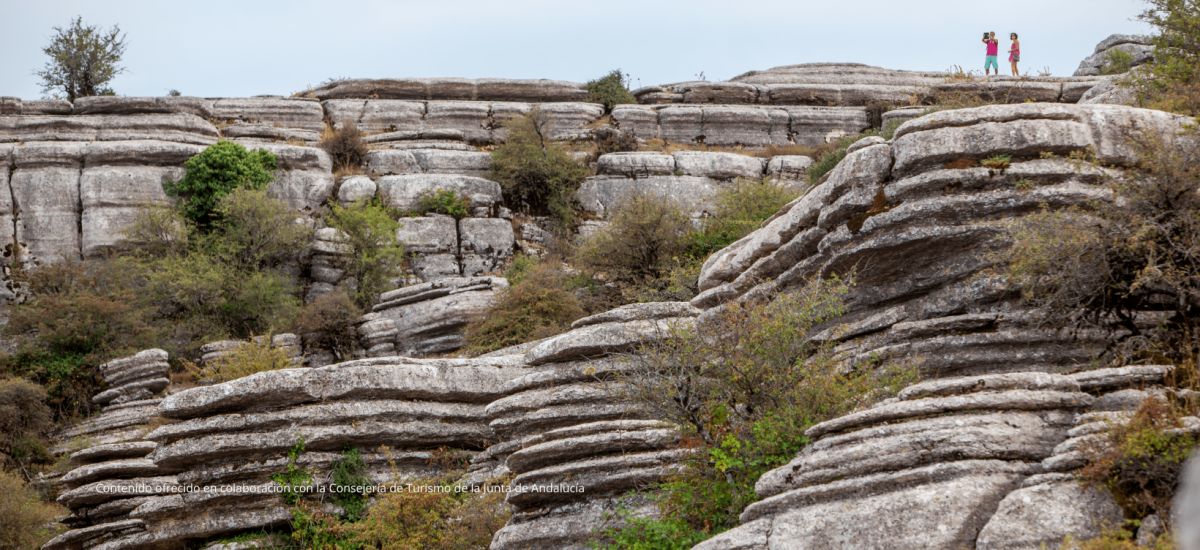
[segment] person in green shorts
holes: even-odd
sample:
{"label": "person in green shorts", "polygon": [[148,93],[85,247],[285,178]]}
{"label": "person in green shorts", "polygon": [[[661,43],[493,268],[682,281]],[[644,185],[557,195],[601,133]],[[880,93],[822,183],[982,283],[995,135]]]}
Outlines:
{"label": "person in green shorts", "polygon": [[985,76],[989,74],[989,69],[993,69],[997,77],[999,73],[998,56],[998,40],[996,39],[995,32],[988,32],[984,34],[982,41],[986,46],[985,71]]}

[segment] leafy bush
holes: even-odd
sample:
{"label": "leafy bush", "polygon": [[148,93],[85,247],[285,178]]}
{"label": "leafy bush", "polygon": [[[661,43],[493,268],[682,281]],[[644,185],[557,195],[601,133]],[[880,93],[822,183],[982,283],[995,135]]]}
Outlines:
{"label": "leafy bush", "polygon": [[550,336],[566,330],[572,321],[584,316],[585,312],[576,296],[569,290],[567,276],[560,270],[546,263],[533,267],[508,288],[501,293],[496,302],[486,313],[469,323],[466,329],[467,352],[472,353],[482,353]]}
{"label": "leafy bush", "polygon": [[286,504],[291,505],[297,504],[310,488],[313,482],[312,474],[298,465],[299,459],[305,449],[305,442],[301,437],[288,452],[288,460],[284,470],[271,475],[272,480],[282,488],[281,497]]}
{"label": "leafy bush", "polygon": [[1182,429],[1183,410],[1161,399],[1151,398],[1143,402],[1128,422],[1111,426],[1104,442],[1087,450],[1088,464],[1080,474],[1088,482],[1104,485],[1109,489],[1130,519],[1139,519],[1153,513],[1169,525],[1171,514],[1171,506],[1183,466],[1200,440],[1196,436]]}
{"label": "leafy bush", "polygon": [[256,373],[289,368],[293,366],[285,352],[281,349],[271,345],[270,338],[255,339],[241,344],[226,354],[205,365],[201,372],[202,379],[213,382],[224,382],[244,377]]}
{"label": "leafy bush", "polygon": [[326,127],[321,136],[319,146],[330,155],[335,173],[355,169],[362,167],[365,162],[368,151],[368,147],[362,136],[362,133],[353,122],[347,122],[336,128]]}
{"label": "leafy bush", "polygon": [[980,165],[988,169],[1003,171],[1010,167],[1012,159],[1010,155],[997,155],[995,156],[989,157],[980,161]]}
{"label": "leafy bush", "polygon": [[0,470],[0,548],[23,549],[37,549],[55,535],[58,528],[56,520],[66,514],[65,510],[53,504],[44,502],[39,497],[21,478],[7,471]]}
{"label": "leafy bush", "polygon": [[41,386],[25,380],[14,378],[0,379],[0,455],[3,459],[3,466],[9,468],[20,468],[25,472],[30,464],[48,462],[50,457],[44,446],[44,438],[52,427],[52,412],[46,404],[46,392]]}
{"label": "leafy bush", "polygon": [[670,271],[678,262],[686,250],[688,237],[692,227],[690,219],[673,202],[656,196],[640,194],[629,197],[611,213],[608,225],[591,236],[581,245],[575,257],[577,265],[603,273],[611,280],[627,284],[635,284],[658,278]]}
{"label": "leafy bush", "polygon": [[65,419],[89,413],[94,407],[90,397],[99,390],[100,380],[92,366],[119,354],[147,347],[155,340],[159,328],[147,322],[149,314],[134,286],[135,272],[126,261],[100,261],[96,262],[63,262],[42,267],[20,276],[27,279],[31,297],[27,302],[11,306],[9,323],[4,329],[17,343],[17,352],[3,359],[3,370],[45,386],[56,419]]}
{"label": "leafy bush", "polygon": [[164,207],[148,207],[140,210],[125,231],[125,247],[134,254],[150,258],[181,255],[187,252],[191,237],[189,224],[177,209]]}
{"label": "leafy bush", "polygon": [[56,96],[60,92],[70,101],[83,97],[115,94],[107,84],[124,70],[119,64],[126,47],[124,36],[117,25],[106,31],[94,26],[83,24],[81,17],[75,17],[67,28],[54,27],[55,34],[43,51],[50,59],[42,69],[35,74],[42,80],[42,91]]}
{"label": "leafy bush", "polygon": [[588,102],[603,104],[606,112],[611,112],[614,107],[619,104],[633,104],[638,102],[628,89],[629,77],[619,69],[614,69],[604,76],[586,83],[586,88],[588,92]]}
{"label": "leafy bush", "polygon": [[348,275],[356,281],[355,302],[364,308],[369,307],[378,298],[379,294],[389,289],[392,279],[400,275],[404,265],[404,248],[397,240],[398,223],[390,209],[373,200],[342,206],[333,204],[326,220],[329,226],[338,229],[346,236],[349,255],[344,266]]}
{"label": "leafy bush", "polygon": [[[1061,325],[1082,325],[1110,329],[1119,341],[1110,358],[1117,364],[1138,360],[1168,361],[1194,366],[1200,353],[1200,266],[1195,259],[1200,256],[1200,197],[1195,192],[1200,175],[1195,148],[1169,148],[1155,137],[1142,137],[1140,169],[1110,183],[1117,200],[1095,205],[1088,210],[1049,211],[1027,217],[1016,226],[1008,269],[1011,279],[1021,287],[1025,299],[1045,312],[1049,320]],[[1158,312],[1161,320],[1149,325],[1137,321],[1146,311]]]}
{"label": "leafy bush", "polygon": [[811,338],[816,328],[842,314],[849,284],[836,279],[813,282],[795,293],[770,296],[752,303],[731,302],[710,321],[691,329],[674,329],[669,337],[647,347],[635,358],[633,367],[617,379],[623,396],[648,408],[654,415],[684,427],[684,438],[699,450],[678,475],[661,485],[660,511],[664,520],[679,520],[710,535],[736,525],[739,512],[755,498],[754,483],[763,473],[790,460],[808,442],[803,433],[807,427],[890,395],[915,377],[909,368],[860,366],[848,372],[833,360],[831,345],[816,344]]}
{"label": "leafy bush", "polygon": [[304,338],[306,345],[332,352],[339,359],[349,358],[358,343],[357,325],[363,312],[344,290],[338,289],[320,296],[301,310],[296,322],[296,329]]}
{"label": "leafy bush", "polygon": [[461,219],[470,216],[470,199],[460,193],[447,189],[440,189],[433,192],[422,194],[418,199],[416,214],[420,215],[434,213],[448,215],[457,219]]}
{"label": "leafy bush", "polygon": [[528,115],[511,119],[504,124],[508,132],[506,141],[492,152],[492,179],[501,184],[506,204],[524,213],[550,214],[566,227],[574,220],[573,200],[574,194],[588,173],[587,167],[578,162],[562,146],[551,141],[548,135],[549,120],[536,106]]}
{"label": "leafy bush", "polygon": [[641,517],[626,513],[622,516],[623,524],[622,528],[608,529],[603,533],[607,541],[595,546],[607,550],[687,550],[708,538],[707,534],[694,528],[685,521],[677,518],[668,518],[664,519]]}
{"label": "leafy bush", "polygon": [[1106,54],[1104,63],[1101,69],[1101,75],[1109,75],[1122,74],[1132,70],[1134,59],[1133,55],[1123,50],[1112,49]]}
{"label": "leafy bush", "polygon": [[1150,6],[1139,18],[1155,27],[1158,32],[1153,41],[1155,48],[1154,58],[1146,64],[1147,74],[1135,81],[1140,102],[1147,107],[1193,115],[1200,115],[1200,5],[1190,0],[1147,0]]}
{"label": "leafy bush", "polygon": [[222,140],[185,162],[185,175],[179,181],[163,184],[167,194],[180,200],[179,207],[184,216],[202,230],[209,228],[220,215],[216,210],[221,198],[237,188],[262,189],[272,181],[278,163],[274,154],[264,150],[249,151],[240,144]]}
{"label": "leafy bush", "polygon": [[333,492],[333,502],[342,509],[342,518],[349,521],[356,521],[362,517],[366,508],[367,502],[365,494],[356,489],[369,486],[373,483],[366,474],[366,466],[358,449],[350,449],[343,452],[341,458],[333,464],[331,471],[331,485],[336,488]]}
{"label": "leafy bush", "polygon": [[464,550],[488,547],[494,534],[508,521],[509,513],[502,492],[455,492],[448,479],[414,480],[413,486],[442,487],[435,491],[406,491],[390,492],[379,496],[363,520],[348,526],[354,541],[366,548],[419,548],[435,550]]}
{"label": "leafy bush", "polygon": [[735,180],[733,185],[721,189],[716,195],[712,215],[704,219],[701,229],[693,234],[689,246],[689,255],[702,260],[710,254],[727,246],[758,228],[762,223],[774,215],[798,195],[795,191],[768,180],[742,179]]}
{"label": "leafy bush", "polygon": [[299,255],[311,241],[313,231],[307,226],[298,222],[296,214],[285,202],[270,197],[262,190],[239,188],[232,191],[220,199],[215,209],[218,219],[215,225],[217,237],[207,243],[219,256],[246,271],[254,271],[279,266],[297,259]]}

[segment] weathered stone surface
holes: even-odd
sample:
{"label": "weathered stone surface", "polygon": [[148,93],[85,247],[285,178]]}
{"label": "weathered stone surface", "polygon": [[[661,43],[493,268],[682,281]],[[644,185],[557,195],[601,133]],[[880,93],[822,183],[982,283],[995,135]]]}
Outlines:
{"label": "weathered stone surface", "polygon": [[1100,487],[1088,487],[1077,481],[1057,482],[1016,489],[1001,501],[996,512],[979,533],[976,548],[981,550],[1028,549],[1059,546],[1068,535],[1075,540],[1086,540],[1100,535],[1103,530],[1116,528],[1122,524],[1124,517],[1121,509],[1106,490]]}
{"label": "weathered stone surface", "polygon": [[640,106],[622,105],[614,108],[612,115],[615,123],[623,130],[630,130],[638,139],[660,139],[676,143],[699,143],[722,146],[745,146],[758,147],[789,144],[818,145],[847,134],[856,134],[869,126],[865,110],[852,107],[779,107],[754,106],[672,105]]}
{"label": "weathered stone surface", "polygon": [[598,357],[608,353],[627,351],[643,343],[660,338],[669,333],[672,327],[687,327],[694,321],[692,317],[669,317],[655,320],[641,320],[626,322],[608,322],[585,326],[547,340],[530,350],[526,356],[527,364],[534,365],[591,357]]}
{"label": "weathered stone surface", "polygon": [[708,208],[719,187],[720,183],[708,178],[693,176],[676,176],[672,175],[640,177],[636,179],[619,176],[609,176],[602,175],[586,178],[575,196],[584,210],[605,218],[614,210],[631,197],[641,195],[660,197],[677,203],[683,211],[696,218],[702,217]]}
{"label": "weathered stone surface", "polygon": [[205,145],[209,145],[217,141],[218,131],[213,125],[198,117],[186,114],[159,114],[153,115],[22,116],[0,117],[0,142],[72,141],[77,142],[143,140],[156,140]]}
{"label": "weathered stone surface", "polygon": [[402,175],[383,176],[377,180],[380,197],[389,205],[402,210],[415,210],[422,196],[441,190],[448,190],[464,195],[470,200],[472,208],[494,209],[502,199],[500,184],[480,177],[446,174],[408,174]]}
{"label": "weathered stone surface", "polygon": [[579,319],[573,322],[571,327],[575,328],[612,322],[626,322],[638,320],[649,320],[669,318],[694,317],[700,315],[700,310],[685,302],[646,302],[621,306],[610,310]]}
{"label": "weathered stone surface", "polygon": [[346,205],[361,201],[365,201],[375,197],[377,189],[376,183],[371,179],[365,176],[350,176],[342,180],[339,184],[337,194],[338,200],[341,204]]}
{"label": "weathered stone surface", "polygon": [[1101,41],[1096,47],[1093,54],[1083,60],[1075,72],[1074,76],[1091,76],[1103,74],[1109,68],[1111,52],[1119,51],[1129,55],[1131,59],[1131,67],[1143,64],[1154,58],[1154,48],[1151,37],[1134,35],[1114,34]]}
{"label": "weathered stone surface", "polygon": [[582,84],[551,80],[432,78],[412,78],[408,79],[352,79],[338,80],[320,87],[301,92],[300,95],[324,100],[331,99],[431,99],[436,100],[455,99],[546,102],[561,101],[579,101],[587,98],[587,93]]}
{"label": "weathered stone surface", "polygon": [[493,273],[501,269],[514,254],[515,236],[511,223],[507,220],[495,218],[465,218],[458,221],[459,252],[462,265],[462,276],[473,276],[486,273]]}
{"label": "weathered stone surface", "polygon": [[[494,303],[497,293],[508,286],[506,279],[495,277],[449,277],[403,288],[383,294],[373,310],[382,318],[392,319],[391,327],[380,325],[379,330],[394,330],[394,349],[405,355],[424,355],[452,351],[464,346],[463,330],[468,322],[476,316],[484,313]],[[366,339],[371,342],[374,335],[367,335]]]}

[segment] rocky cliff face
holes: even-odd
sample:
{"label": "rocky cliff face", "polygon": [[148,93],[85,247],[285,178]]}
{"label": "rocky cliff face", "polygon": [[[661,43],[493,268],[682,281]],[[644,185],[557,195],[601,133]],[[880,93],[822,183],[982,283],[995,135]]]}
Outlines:
{"label": "rocky cliff face", "polygon": [[[587,548],[597,530],[618,521],[617,510],[653,515],[654,505],[635,493],[677,470],[688,455],[675,428],[620,398],[619,377],[639,345],[663,337],[672,326],[702,323],[726,303],[795,287],[811,277],[855,273],[848,311],[826,334],[848,366],[882,359],[918,363],[924,380],[887,402],[811,428],[812,444],[788,464],[765,475],[755,488],[762,499],[744,512],[742,526],[701,545],[705,548],[821,547],[1036,548],[1072,536],[1088,536],[1119,513],[1109,494],[1073,483],[1080,443],[1157,391],[1170,367],[1150,365],[1099,371],[1085,369],[1104,347],[1104,335],[1045,329],[998,269],[1015,221],[1042,208],[1063,208],[1111,198],[1103,184],[1112,174],[1136,169],[1135,131],[1174,136],[1184,121],[1165,113],[1108,105],[1070,105],[1105,78],[959,81],[938,75],[843,65],[803,65],[747,73],[728,82],[672,84],[636,91],[641,104],[617,107],[607,119],[576,84],[548,81],[421,79],[335,82],[292,99],[90,98],[68,103],[0,100],[0,178],[0,234],[11,260],[41,262],[90,256],[115,243],[136,207],[165,202],[160,182],[178,175],[183,160],[221,137],[278,153],[283,171],[269,190],[312,219],[326,201],[350,202],[371,196],[405,209],[425,190],[454,189],[471,197],[471,217],[404,217],[398,235],[412,255],[414,285],[385,293],[358,327],[368,359],[333,364],[300,355],[297,340],[280,341],[306,367],[261,373],[229,382],[182,390],[166,388],[161,352],[151,351],[106,365],[105,411],[63,434],[75,468],[61,478],[70,529],[47,548],[170,548],[288,523],[288,511],[276,493],[176,493],[173,485],[241,485],[266,489],[302,437],[303,465],[325,472],[347,446],[361,448],[373,480],[441,474],[435,448],[471,463],[463,484],[510,477],[513,518],[493,539],[494,548]],[[500,120],[536,106],[552,118],[555,139],[579,140],[605,124],[665,143],[751,147],[821,143],[893,120],[906,121],[892,137],[858,141],[831,174],[753,233],[707,260],[699,280],[703,292],[690,303],[632,304],[579,321],[567,333],[474,359],[414,359],[403,356],[454,351],[467,316],[483,311],[506,282],[488,275],[538,234],[534,225],[514,221],[488,171],[490,156],[479,148],[505,139]],[[689,151],[620,153],[600,156],[578,199],[599,220],[629,192],[652,192],[683,199],[698,218],[715,190],[739,177],[769,177],[803,189],[810,158]],[[335,180],[327,154],[313,147],[321,128],[349,122],[367,130],[372,147],[364,173]],[[310,296],[341,283],[339,235],[321,228],[313,245]],[[926,114],[917,104],[948,90],[1013,104]],[[979,160],[1009,154],[1008,168],[984,168]]]}

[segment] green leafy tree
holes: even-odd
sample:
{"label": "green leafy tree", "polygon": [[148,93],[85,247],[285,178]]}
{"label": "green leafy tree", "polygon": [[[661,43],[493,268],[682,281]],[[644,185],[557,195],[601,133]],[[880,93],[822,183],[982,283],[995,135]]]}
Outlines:
{"label": "green leafy tree", "polygon": [[55,95],[61,94],[71,101],[79,97],[103,95],[113,95],[113,90],[107,84],[117,75],[125,70],[118,64],[125,51],[125,36],[116,25],[106,31],[95,26],[85,25],[80,17],[76,17],[66,28],[54,27],[55,34],[43,51],[50,59],[36,75],[41,78],[43,92]]}
{"label": "green leafy tree", "polygon": [[178,181],[163,184],[168,195],[179,198],[179,208],[186,218],[203,231],[208,230],[220,216],[217,207],[222,197],[238,188],[263,189],[272,181],[277,165],[276,155],[264,150],[249,151],[241,145],[230,141],[220,141],[185,162],[185,176]]}
{"label": "green leafy tree", "polygon": [[506,141],[492,152],[492,177],[501,185],[507,204],[525,213],[550,214],[564,226],[570,225],[574,219],[573,197],[579,186],[588,175],[588,168],[574,159],[566,149],[550,140],[548,136],[549,119],[535,107],[529,115],[512,118],[505,125],[508,131]]}
{"label": "green leafy tree", "polygon": [[379,294],[389,289],[392,279],[401,274],[405,259],[403,246],[397,241],[398,222],[390,209],[376,201],[364,201],[345,206],[333,205],[326,221],[330,227],[338,229],[345,237],[346,256],[344,262],[346,271],[356,282],[355,302],[365,309],[377,299]]}
{"label": "green leafy tree", "polygon": [[620,104],[630,104],[637,103],[636,99],[628,89],[628,76],[619,69],[614,69],[604,76],[586,83],[589,101],[603,104],[607,113],[611,112],[614,106]]}
{"label": "green leafy tree", "polygon": [[1158,34],[1152,39],[1155,47],[1154,58],[1147,64],[1148,74],[1136,81],[1139,98],[1146,106],[1193,115],[1200,115],[1200,4],[1194,0],[1148,0],[1149,8],[1141,14],[1140,18],[1156,28]]}

